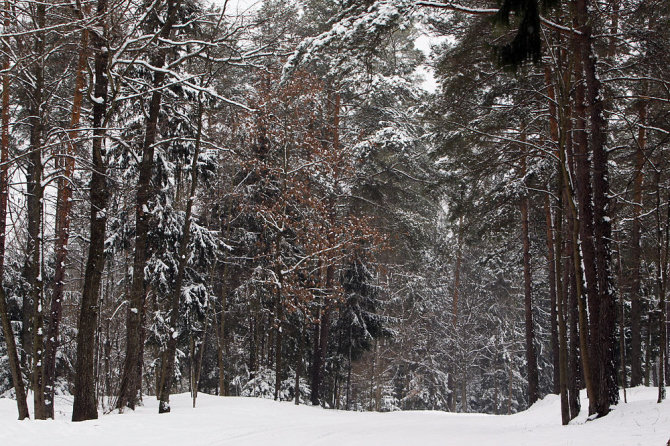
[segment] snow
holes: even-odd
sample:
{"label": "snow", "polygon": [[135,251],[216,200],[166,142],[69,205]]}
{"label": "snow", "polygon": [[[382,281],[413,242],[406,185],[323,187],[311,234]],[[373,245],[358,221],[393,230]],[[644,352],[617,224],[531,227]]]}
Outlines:
{"label": "snow", "polygon": [[[656,403],[657,389],[640,387],[627,390],[628,404],[621,403],[605,418],[587,422],[585,411],[568,426],[560,426],[560,404],[558,396],[550,395],[534,405],[530,410],[509,416],[418,411],[413,412],[367,413],[330,410],[256,398],[230,397],[225,398],[199,394],[196,409],[192,409],[189,394],[171,395],[171,413],[158,415],[155,397],[145,397],[145,405],[133,413],[101,415],[101,419],[78,423],[70,423],[71,397],[57,397],[55,421],[16,421],[16,403],[6,398],[0,399],[0,439],[11,439],[12,446],[41,444],[77,446],[93,444],[97,446],[126,444],[139,445],[159,444],[163,446],[178,445],[315,445],[325,446],[344,445],[476,445],[480,444],[521,446],[526,445],[665,445],[670,437],[670,402]],[[583,398],[581,407],[587,407],[587,401]]]}

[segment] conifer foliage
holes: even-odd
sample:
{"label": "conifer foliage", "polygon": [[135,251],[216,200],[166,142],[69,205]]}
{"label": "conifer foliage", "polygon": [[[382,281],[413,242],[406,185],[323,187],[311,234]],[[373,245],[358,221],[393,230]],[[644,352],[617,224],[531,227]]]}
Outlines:
{"label": "conifer foliage", "polygon": [[[102,412],[131,410],[156,396],[161,413],[170,411],[170,394],[189,391],[196,406],[198,393],[263,397],[331,408],[384,411],[421,409],[506,414],[525,409],[547,393],[560,393],[563,425],[581,412],[580,390],[587,390],[589,416],[606,416],[627,386],[658,386],[660,403],[668,380],[668,276],[670,272],[670,106],[670,5],[664,1],[520,0],[456,2],[443,0],[266,0],[242,13],[229,2],[211,4],[197,0],[107,1],[4,0],[0,5],[0,276],[0,392],[16,399],[19,418],[54,418],[61,394],[73,394],[73,421],[95,419]],[[425,34],[434,37],[432,48],[420,47]]]}

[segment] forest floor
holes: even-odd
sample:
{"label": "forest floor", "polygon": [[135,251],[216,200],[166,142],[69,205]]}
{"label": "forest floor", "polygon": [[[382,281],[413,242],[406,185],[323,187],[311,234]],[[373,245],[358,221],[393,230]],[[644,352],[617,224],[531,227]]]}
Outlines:
{"label": "forest floor", "polygon": [[[657,388],[628,389],[628,403],[621,403],[605,418],[587,422],[585,413],[578,417],[567,427],[560,426],[560,403],[557,395],[549,395],[528,410],[511,416],[502,416],[421,411],[382,413],[346,412],[253,398],[230,397],[226,398],[200,394],[194,410],[188,394],[172,395],[172,413],[158,416],[156,399],[146,396],[145,405],[132,413],[103,415],[100,419],[81,423],[70,423],[71,400],[63,396],[56,407],[56,421],[16,421],[16,406],[14,401],[4,398],[0,399],[0,445],[133,446],[155,444],[162,446],[227,445],[316,445],[323,446],[346,445],[384,446],[473,445],[582,445],[597,446],[630,445],[665,446],[670,437],[670,400],[656,405]],[[582,400],[583,408],[588,401]]]}

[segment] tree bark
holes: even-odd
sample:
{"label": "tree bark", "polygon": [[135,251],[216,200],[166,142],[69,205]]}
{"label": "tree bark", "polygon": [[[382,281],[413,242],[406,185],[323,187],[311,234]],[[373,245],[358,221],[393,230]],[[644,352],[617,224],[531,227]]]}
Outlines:
{"label": "tree bark", "polygon": [[75,87],[70,125],[66,145],[67,149],[60,163],[64,168],[58,184],[54,279],[53,291],[51,303],[48,332],[46,343],[45,366],[45,400],[47,417],[54,418],[54,403],[56,371],[56,353],[59,345],[60,327],[67,255],[67,246],[69,238],[70,215],[72,196],[72,190],[71,183],[75,165],[76,148],[83,97],[83,90],[85,86],[85,76],[87,69],[89,30],[84,28],[81,35],[78,61],[75,79]]}
{"label": "tree bark", "polygon": [[591,24],[588,9],[589,0],[577,0],[576,14],[578,26],[581,33],[578,37],[587,88],[586,102],[590,117],[590,140],[593,159],[593,213],[598,295],[596,303],[589,308],[592,323],[591,340],[593,351],[595,403],[594,409],[598,416],[604,416],[609,413],[611,405],[617,404],[619,400],[615,357],[616,341],[616,320],[615,287],[611,271],[611,224],[609,204],[609,180],[607,143],[606,138],[607,124],[604,114],[604,106],[600,83],[596,70],[596,55],[593,48]]}
{"label": "tree bark", "polygon": [[639,107],[639,115],[640,125],[638,131],[638,139],[635,154],[635,174],[633,182],[633,220],[630,237],[631,269],[631,309],[630,313],[631,323],[631,347],[630,355],[631,373],[630,386],[634,387],[642,384],[642,344],[641,321],[642,308],[641,301],[641,276],[640,272],[641,250],[641,213],[643,204],[642,199],[644,156],[646,145],[646,131],[645,127],[646,121],[647,105],[645,100]]}
{"label": "tree bark", "polygon": [[[3,60],[1,124],[0,145],[0,319],[7,349],[13,388],[15,389],[19,421],[30,417],[26,398],[26,394],[23,380],[20,361],[8,310],[3,284],[6,235],[6,224],[9,187],[8,169],[9,165],[9,118],[10,80],[9,76],[10,62],[8,55]],[[10,25],[9,10],[9,3],[5,1],[4,30],[8,31]],[[9,46],[8,39],[3,39],[3,45]]]}
{"label": "tree bark", "polygon": [[[527,190],[524,190],[520,205],[521,215],[522,243],[523,244],[524,288],[525,330],[526,352],[526,363],[528,378],[528,400],[529,406],[535,403],[538,398],[538,374],[537,359],[534,342],[535,337],[532,310],[532,283],[530,259],[529,216],[529,199]],[[525,187],[526,185],[527,164],[526,153],[526,148],[522,147],[523,153],[521,159],[521,177]],[[522,133],[521,140],[525,142],[525,133]]]}
{"label": "tree bark", "polygon": [[92,33],[92,42],[95,55],[95,82],[94,86],[92,155],[93,167],[90,183],[90,198],[91,202],[90,221],[90,242],[83,287],[77,337],[77,355],[74,398],[72,421],[81,421],[98,418],[95,389],[96,381],[95,372],[95,343],[92,341],[95,337],[99,312],[98,301],[104,266],[104,246],[107,216],[107,207],[109,194],[106,182],[106,164],[104,159],[105,117],[107,110],[107,92],[108,88],[107,71],[109,56],[106,45],[107,31],[106,22],[107,0],[98,0],[97,9],[97,32]]}
{"label": "tree bark", "polygon": [[[42,184],[43,170],[42,149],[42,139],[44,130],[43,115],[44,63],[45,52],[44,31],[37,31],[35,38],[35,56],[37,60],[34,65],[34,86],[32,90],[31,115],[29,119],[31,127],[30,139],[29,172],[27,176],[27,186],[28,232],[29,238],[28,249],[27,280],[30,285],[30,298],[34,307],[32,326],[33,332],[33,366],[32,383],[34,394],[34,415],[36,419],[46,419],[46,411],[44,393],[44,331],[43,284],[41,260],[42,238],[42,212],[44,188]],[[46,4],[38,3],[35,8],[36,14],[36,26],[42,30],[45,26],[45,18]]]}
{"label": "tree bark", "polygon": [[[560,280],[560,276],[557,276],[556,269],[556,251],[555,246],[559,247],[558,253],[560,253],[560,245],[554,245],[554,223],[552,219],[550,196],[548,192],[545,196],[545,212],[546,230],[548,274],[550,302],[550,324],[551,330],[550,337],[553,372],[553,393],[560,394],[560,361],[558,325],[558,316],[557,279]],[[550,133],[552,141],[557,145],[561,144],[559,133],[556,105],[556,96],[549,65],[545,64],[544,70],[545,82],[547,86],[547,92],[549,107]],[[560,185],[558,189],[558,195],[562,194],[562,188]]]}

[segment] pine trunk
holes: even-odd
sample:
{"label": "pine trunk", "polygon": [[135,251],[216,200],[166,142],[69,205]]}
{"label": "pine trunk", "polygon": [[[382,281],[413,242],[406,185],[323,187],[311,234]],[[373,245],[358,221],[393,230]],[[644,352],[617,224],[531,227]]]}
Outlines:
{"label": "pine trunk", "polygon": [[45,368],[45,392],[47,417],[54,418],[54,403],[56,371],[56,353],[59,345],[60,325],[62,314],[62,300],[65,286],[64,282],[67,256],[67,246],[69,238],[70,215],[72,196],[72,190],[71,183],[75,165],[76,148],[83,98],[83,92],[87,67],[87,53],[89,37],[89,29],[83,29],[80,41],[79,55],[75,81],[75,87],[70,125],[66,145],[67,149],[60,163],[64,168],[58,184],[54,279],[53,291],[51,303],[48,333],[46,341]]}
{"label": "pine trunk", "polygon": [[598,296],[594,305],[589,305],[592,326],[591,341],[593,348],[593,375],[596,404],[594,408],[598,416],[605,416],[610,410],[610,406],[618,403],[619,397],[615,359],[616,341],[616,312],[614,282],[611,273],[611,224],[609,204],[609,185],[608,154],[606,146],[606,132],[607,124],[604,114],[604,105],[601,92],[601,87],[596,70],[596,55],[593,48],[591,24],[588,9],[589,0],[577,0],[576,17],[581,33],[578,37],[587,88],[586,102],[590,117],[590,139],[593,162],[593,213]]}
{"label": "pine trunk", "polygon": [[[43,30],[36,33],[35,44],[35,54],[37,60],[34,67],[34,87],[32,92],[31,115],[29,119],[31,127],[30,139],[29,172],[27,176],[27,202],[28,234],[29,238],[28,249],[29,261],[26,269],[28,273],[26,277],[30,287],[30,298],[34,307],[32,324],[33,334],[32,342],[33,354],[33,367],[32,382],[34,398],[34,415],[36,419],[43,419],[47,417],[45,404],[44,389],[44,312],[42,267],[41,263],[42,237],[42,212],[44,188],[42,184],[43,170],[42,149],[42,141],[44,129],[43,116],[44,60],[44,52],[45,48]],[[44,29],[46,21],[45,16],[46,6],[43,2],[36,5],[36,24],[38,28]]]}
{"label": "pine trunk", "polygon": [[[528,378],[528,402],[530,406],[538,400],[538,374],[537,359],[534,342],[535,337],[532,310],[532,283],[530,259],[529,214],[529,199],[527,190],[525,190],[520,202],[523,252],[524,278],[524,298],[525,320],[526,362]],[[521,170],[522,180],[525,186],[526,181],[525,177],[527,172],[526,147],[522,147],[523,154],[521,158]],[[525,142],[525,134],[522,134],[521,140]]]}
{"label": "pine trunk", "polygon": [[641,213],[643,204],[642,200],[643,174],[646,140],[646,102],[642,102],[639,108],[639,116],[640,126],[638,132],[638,143],[635,155],[635,174],[633,182],[633,220],[630,238],[631,267],[631,308],[630,312],[631,324],[631,347],[630,356],[631,372],[630,387],[641,385],[643,380],[642,369],[642,343],[641,320],[642,311],[641,296],[641,276],[640,272],[641,260]]}
{"label": "pine trunk", "polygon": [[95,390],[96,385],[95,366],[95,336],[99,311],[98,302],[104,266],[104,246],[107,216],[108,192],[106,181],[106,165],[104,159],[105,117],[107,110],[107,97],[108,83],[106,75],[109,57],[106,48],[106,30],[105,17],[107,10],[107,0],[98,0],[96,15],[98,19],[98,32],[92,34],[93,49],[95,54],[95,77],[94,94],[96,99],[93,104],[93,127],[92,158],[93,166],[90,184],[91,211],[90,216],[90,242],[83,287],[77,337],[77,357],[72,421],[81,421],[98,418]]}
{"label": "pine trunk", "polygon": [[[6,235],[6,226],[9,185],[8,171],[9,165],[9,100],[10,78],[9,74],[10,64],[8,55],[3,62],[1,123],[0,148],[0,320],[5,340],[13,387],[15,391],[19,420],[29,418],[29,412],[18,352],[11,323],[3,285]],[[4,25],[5,33],[9,28],[9,3],[5,1],[5,14]]]}

